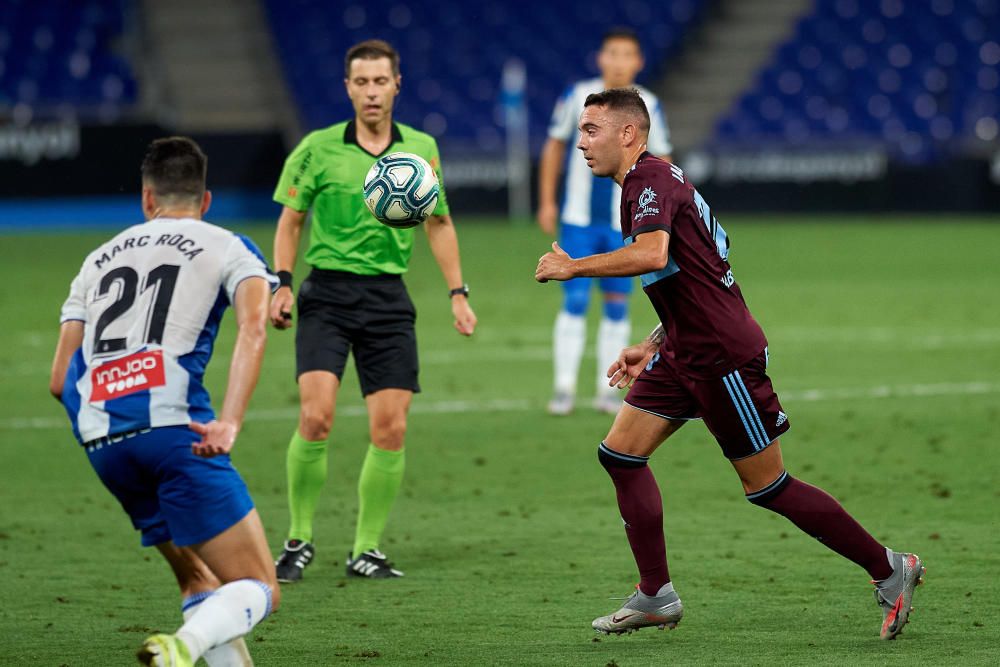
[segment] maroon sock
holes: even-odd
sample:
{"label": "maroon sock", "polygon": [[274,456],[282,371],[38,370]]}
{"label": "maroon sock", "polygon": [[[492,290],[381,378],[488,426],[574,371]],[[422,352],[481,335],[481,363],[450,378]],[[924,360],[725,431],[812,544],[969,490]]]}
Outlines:
{"label": "maroon sock", "polygon": [[628,539],[639,570],[640,578],[639,588],[646,595],[655,596],[662,586],[670,581],[665,551],[662,499],[655,479],[647,464],[648,458],[622,454],[611,449],[602,443],[599,450],[599,458],[602,465],[608,472],[616,488],[618,505]]}
{"label": "maroon sock", "polygon": [[863,567],[874,580],[886,579],[893,572],[886,556],[886,550],[830,495],[818,488],[793,478],[785,472],[780,478],[766,488],[747,496],[749,501],[784,516],[806,533],[812,536],[834,551]]}

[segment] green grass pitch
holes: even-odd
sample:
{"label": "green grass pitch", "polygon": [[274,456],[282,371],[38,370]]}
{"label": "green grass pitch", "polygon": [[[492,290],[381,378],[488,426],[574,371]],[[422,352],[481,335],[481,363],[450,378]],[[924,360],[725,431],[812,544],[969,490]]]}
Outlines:
{"label": "green grass pitch", "polygon": [[[595,638],[589,621],[617,607],[607,598],[628,595],[637,578],[609,482],[594,453],[611,420],[582,408],[570,419],[543,414],[551,383],[550,331],[561,296],[559,286],[535,284],[532,269],[549,242],[531,227],[459,219],[464,266],[481,325],[473,339],[464,341],[452,329],[444,285],[422,237],[407,282],[417,305],[424,393],[416,397],[409,427],[407,478],[382,546],[408,575],[392,582],[346,581],[342,565],[353,536],[356,477],[368,436],[354,370],[348,371],[331,440],[330,475],[316,524],[317,559],[300,585],[284,587],[283,608],[247,638],[258,665],[495,665],[811,664],[996,664],[1000,644],[997,573],[1000,568],[1000,332],[999,221],[943,218],[723,218],[733,240],[734,273],[770,340],[772,378],[793,426],[782,446],[790,473],[828,489],[880,540],[924,557],[929,572],[905,634],[893,643],[878,641],[879,614],[865,574],[777,517],[744,501],[738,480],[701,423],[686,426],[651,462],[663,490],[668,554],[673,578],[687,611],[677,631]],[[141,549],[125,515],[97,480],[71,436],[64,415],[46,391],[59,307],[86,252],[110,235],[106,232],[0,236],[0,304],[8,321],[0,333],[0,591],[0,665],[124,665],[147,633],[179,626],[179,599],[173,579],[155,551]],[[233,459],[251,488],[275,550],[287,529],[283,452],[296,420],[292,333],[271,332],[264,371]],[[208,382],[218,405],[232,338],[231,315],[221,333]],[[635,338],[649,332],[655,319],[639,291],[632,300]],[[581,374],[580,395],[593,394],[594,358],[590,352]],[[272,225],[244,227],[270,255]]]}

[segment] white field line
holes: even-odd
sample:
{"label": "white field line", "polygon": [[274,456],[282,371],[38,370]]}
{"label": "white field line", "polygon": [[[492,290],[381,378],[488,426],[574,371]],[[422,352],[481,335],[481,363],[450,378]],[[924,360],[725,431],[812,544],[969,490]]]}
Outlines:
{"label": "white field line", "polygon": [[[779,393],[782,402],[817,402],[847,400],[872,400],[894,398],[982,395],[1000,393],[1000,382],[988,382],[981,381],[898,385],[880,385],[857,388],[837,388],[794,390]],[[453,401],[423,402],[418,399],[411,407],[411,414],[443,414],[526,412],[540,412],[544,409],[540,402],[527,399],[491,399],[476,401],[457,400]],[[0,420],[0,430],[47,430],[68,428],[68,422],[65,418],[47,417],[15,417]],[[294,421],[299,415],[296,407],[250,410],[246,416],[246,421]],[[359,404],[338,406],[336,416],[341,418],[366,416],[366,406]],[[587,401],[586,397],[581,397],[580,401]]]}
{"label": "white field line", "polygon": [[[781,331],[771,337],[771,350],[776,353],[785,346],[799,345],[850,344],[889,345],[896,351],[910,351],[956,349],[965,350],[975,347],[1000,345],[1000,330],[988,329],[970,331],[962,333],[929,333],[915,334],[888,328],[854,329],[821,329],[795,328]],[[424,366],[443,366],[481,362],[514,363],[532,363],[551,360],[552,348],[550,343],[519,346],[509,343],[505,345],[477,345],[473,343],[466,346],[458,346],[454,348],[424,350],[419,353],[420,364]],[[11,364],[3,369],[4,377],[45,377],[49,371],[49,365],[38,363]],[[290,369],[295,366],[292,354],[279,357],[265,358],[265,368]],[[228,366],[229,355],[218,355],[213,358],[214,366]],[[589,359],[595,356],[592,346],[587,346],[583,356]]]}

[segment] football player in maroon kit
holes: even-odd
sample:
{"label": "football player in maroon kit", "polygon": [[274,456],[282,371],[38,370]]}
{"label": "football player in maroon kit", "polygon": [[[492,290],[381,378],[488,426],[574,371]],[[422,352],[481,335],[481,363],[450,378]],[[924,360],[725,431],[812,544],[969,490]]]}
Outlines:
{"label": "football player in maroon kit", "polygon": [[880,544],[828,494],[791,476],[784,467],[778,438],[790,427],[767,373],[767,339],[748,309],[728,263],[729,239],[706,203],[678,167],[645,152],[650,115],[636,89],[618,88],[588,96],[580,121],[579,147],[594,175],[613,178],[622,188],[621,217],[625,247],[612,252],[571,259],[556,243],[538,262],[535,278],[541,282],[579,277],[638,276],[661,322],[645,341],[624,349],[608,371],[611,385],[631,389],[597,455],[614,483],[619,508],[641,579],[637,589],[617,612],[593,620],[593,629],[606,633],[623,633],[650,626],[674,628],[684,612],[669,575],[664,543],[661,494],[647,462],[659,445],[689,420],[702,419],[736,470],[748,501],[782,515],[837,553],[862,566],[873,579],[876,599],[883,611],[882,639],[894,639],[907,621],[913,592],[925,570],[917,555],[893,551]]}

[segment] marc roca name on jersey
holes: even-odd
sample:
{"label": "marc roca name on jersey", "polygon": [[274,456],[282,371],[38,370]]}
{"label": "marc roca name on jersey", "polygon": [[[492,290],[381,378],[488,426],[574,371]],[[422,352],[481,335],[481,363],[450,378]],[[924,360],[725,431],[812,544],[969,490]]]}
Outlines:
{"label": "marc roca name on jersey", "polygon": [[109,262],[117,255],[131,249],[153,246],[163,246],[174,247],[190,261],[202,253],[203,248],[197,245],[196,241],[179,233],[173,234],[162,234],[155,238],[151,235],[143,235],[127,238],[107,249],[95,260],[96,269],[100,269],[105,263]]}

